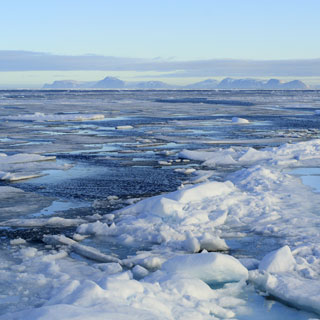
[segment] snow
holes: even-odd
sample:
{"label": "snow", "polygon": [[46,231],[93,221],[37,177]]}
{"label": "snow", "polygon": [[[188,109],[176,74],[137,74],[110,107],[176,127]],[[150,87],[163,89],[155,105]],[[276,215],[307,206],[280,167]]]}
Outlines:
{"label": "snow", "polygon": [[[3,237],[0,247],[0,319],[56,319],[57,315],[62,319],[228,319],[309,319],[319,317],[320,285],[319,195],[301,181],[300,176],[291,174],[292,168],[320,165],[320,139],[284,144],[277,147],[252,147],[258,140],[242,139],[251,147],[237,146],[222,148],[212,144],[223,141],[214,135],[225,130],[238,130],[244,135],[258,123],[253,120],[250,128],[241,126],[250,121],[236,117],[230,121],[230,115],[239,113],[234,108],[227,119],[209,120],[203,126],[207,131],[192,125],[192,121],[180,128],[150,124],[150,140],[138,140],[134,136],[125,147],[110,150],[108,143],[123,144],[125,133],[114,130],[115,124],[86,131],[88,127],[79,128],[77,124],[29,123],[34,134],[34,126],[46,126],[46,133],[56,125],[51,134],[60,133],[64,137],[57,148],[52,146],[51,152],[58,155],[62,145],[74,141],[82,147],[84,140],[95,143],[94,148],[106,142],[106,148],[94,156],[102,163],[118,156],[117,149],[126,154],[126,159],[144,159],[140,154],[149,148],[148,161],[159,170],[173,170],[188,175],[179,190],[138,201],[106,194],[93,203],[90,217],[75,209],[66,216],[33,219],[30,213],[39,213],[49,200],[37,194],[6,186],[16,178],[30,177],[45,174],[45,170],[59,167],[59,161],[44,161],[56,159],[14,143],[15,139],[21,139],[23,129],[17,134],[14,122],[2,122],[17,136],[10,140],[12,151],[8,146],[0,156],[0,169],[6,180],[0,188],[1,230]],[[14,115],[6,120],[53,121],[90,121],[85,103],[80,114],[51,114],[50,108],[41,113]],[[91,119],[103,119],[99,112],[117,115],[125,114],[124,107],[111,110],[102,104]],[[183,147],[197,148],[204,140],[206,150],[181,150],[181,140],[187,144]],[[47,234],[43,239],[44,243],[32,241],[32,233],[38,235]],[[145,126],[134,125],[135,130],[147,138]],[[309,139],[307,129],[303,129],[298,139]],[[203,138],[187,136],[195,128]],[[131,205],[110,213],[111,204],[121,208],[125,204]],[[315,312],[313,314],[286,307],[287,304],[299,309]],[[34,189],[32,182],[17,184]],[[203,115],[203,106],[199,106],[199,117]],[[159,168],[157,161],[161,165],[173,165],[166,168]],[[143,106],[135,116],[145,113]],[[173,113],[170,105],[170,110],[162,119]],[[172,143],[169,151],[165,142]],[[219,126],[215,133],[210,129]],[[80,130],[85,139],[79,138]],[[93,138],[87,134],[100,135]]]}
{"label": "snow", "polygon": [[[146,317],[175,319],[178,311],[182,318],[187,311],[200,319],[211,314],[224,318],[241,314],[245,301],[234,292],[247,290],[248,268],[250,272],[249,280],[262,290],[296,307],[319,313],[318,283],[320,259],[320,246],[316,225],[320,223],[320,218],[314,214],[319,202],[315,195],[295,177],[274,166],[275,161],[295,160],[294,165],[302,165],[307,161],[318,161],[319,140],[256,150],[252,148],[233,148],[212,152],[183,151],[184,155],[206,161],[221,162],[225,156],[225,165],[235,162],[245,163],[249,166],[227,175],[224,181],[209,181],[194,185],[185,186],[174,192],[145,199],[110,214],[94,216],[101,221],[90,222],[77,219],[29,219],[29,225],[65,225],[69,223],[78,227],[74,240],[83,241],[82,235],[96,236],[100,239],[111,237],[118,243],[128,247],[138,247],[149,242],[152,250],[141,250],[124,259],[109,254],[61,235],[45,236],[44,241],[55,248],[62,248],[69,258],[76,254],[93,262],[95,273],[80,283],[71,271],[66,272],[66,280],[61,280],[46,304],[30,313],[30,317],[37,319],[39,312],[50,319],[54,310],[66,309],[65,317],[78,314],[80,318],[86,319],[94,314],[98,317],[103,314],[104,318],[113,317],[115,310],[126,310],[138,317],[145,313]],[[233,247],[228,242],[228,228],[234,226],[250,226],[251,231],[267,236],[271,235],[287,241],[290,246],[284,244],[261,259],[236,259],[227,253]],[[27,249],[19,253],[28,263],[45,254],[35,249]],[[220,291],[212,289],[206,284],[227,283]],[[19,219],[16,224],[9,220],[7,225],[26,225],[26,221]],[[199,177],[212,177],[212,172],[199,173]],[[50,268],[58,270],[56,261]],[[230,290],[231,298],[226,299],[227,290]],[[313,296],[307,295],[306,290],[313,292]],[[301,216],[301,205],[306,213]],[[83,270],[91,270],[88,264]],[[85,310],[90,307],[90,315]]]}
{"label": "snow", "polygon": [[195,171],[197,170],[193,168],[189,168],[183,169],[183,168],[179,168],[174,170],[177,172],[183,173],[187,175],[197,172]]}
{"label": "snow", "polygon": [[[224,240],[220,238],[218,233],[214,232],[214,228],[224,223],[227,218],[228,212],[217,208],[205,209],[203,206],[207,207],[206,199],[211,202],[214,199],[223,199],[235,190],[231,182],[222,183],[213,181],[186,187],[171,193],[165,195],[148,198],[118,211],[115,214],[116,223],[111,224],[99,221],[92,223],[86,223],[81,225],[77,228],[77,232],[81,234],[98,235],[101,237],[112,236],[116,237],[118,242],[128,245],[134,245],[143,242],[152,242],[160,245],[165,244],[167,248],[175,249],[180,248],[190,252],[199,252],[200,249],[215,250],[226,250],[228,247]],[[149,265],[149,263],[143,262],[145,264]],[[204,236],[207,231],[208,235]]]}
{"label": "snow", "polygon": [[10,240],[10,244],[13,245],[22,245],[26,244],[26,241],[24,239],[20,238],[15,238],[17,239]]}
{"label": "snow", "polygon": [[220,149],[217,151],[198,151],[184,150],[179,153],[179,157],[200,161],[204,161],[204,165],[211,167],[215,167],[217,165],[253,165],[256,163],[267,165],[274,165],[282,167],[294,167],[308,165],[310,162],[320,164],[320,142],[319,138],[314,140],[297,143],[288,143],[284,144],[279,147],[269,147],[261,149],[255,149],[251,147],[247,147]]}
{"label": "snow", "polygon": [[[116,212],[112,226],[102,222],[89,223],[79,226],[77,232],[85,234],[95,234],[101,236],[112,236],[129,245],[149,242],[153,243],[153,252],[142,251],[124,261],[125,265],[138,269],[144,267],[146,276],[136,274],[137,279],[156,279],[175,278],[177,273],[180,277],[198,279],[208,282],[238,281],[247,277],[247,270],[243,265],[258,273],[257,277],[250,276],[250,281],[260,285],[262,291],[270,292],[274,296],[300,308],[318,312],[315,301],[320,302],[318,296],[308,302],[302,289],[295,296],[291,293],[286,296],[280,293],[290,289],[290,281],[286,290],[283,289],[284,279],[295,281],[292,285],[299,279],[302,288],[304,280],[313,291],[318,282],[320,259],[320,244],[317,237],[318,231],[316,225],[320,224],[320,217],[315,215],[319,202],[317,196],[301,183],[297,177],[288,174],[279,167],[275,169],[274,162],[282,160],[295,160],[294,165],[303,165],[306,160],[318,161],[319,139],[307,142],[283,145],[277,148],[269,148],[258,150],[251,148],[228,149],[221,152],[228,153],[236,161],[252,165],[227,175],[225,182],[212,181],[190,186],[185,186],[174,192],[146,199]],[[260,261],[255,259],[239,261],[228,255],[215,252],[197,253],[203,251],[227,251],[231,246],[220,236],[224,234],[220,227],[233,225],[251,226],[252,231],[268,236],[273,235],[287,240],[294,247],[301,242],[310,244],[305,248],[291,250],[287,244],[269,253]],[[212,153],[192,151],[196,156],[206,161],[212,157]],[[178,248],[188,254],[171,257]],[[281,282],[281,286],[272,285],[272,280],[260,280],[267,278]],[[161,274],[146,274],[160,268]],[[301,217],[301,205],[306,213]],[[282,199],[290,199],[289,202]],[[308,202],[303,201],[308,198]]]}
{"label": "snow", "polygon": [[232,119],[232,123],[241,124],[248,124],[249,122],[249,120],[242,118],[237,117],[233,117]]}
{"label": "snow", "polygon": [[220,238],[217,236],[212,236],[212,235],[208,233],[205,233],[201,236],[200,241],[200,247],[202,250],[213,251],[225,251],[229,249],[228,245],[227,245],[225,240]]}
{"label": "snow", "polygon": [[120,126],[116,126],[116,129],[119,130],[128,130],[133,129],[133,126],[129,125],[124,125]]}
{"label": "snow", "polygon": [[295,261],[290,249],[287,245],[283,247],[266,255],[262,260],[259,265],[259,270],[261,271],[265,271],[271,273],[276,273],[289,271],[293,269],[295,265]]}
{"label": "snow", "polygon": [[231,282],[245,280],[248,278],[248,271],[238,260],[231,256],[224,254],[210,252],[212,253],[205,253],[177,256],[168,260],[162,265],[162,269],[170,273],[175,273],[184,274],[201,280],[208,283],[217,282]]}
{"label": "snow", "polygon": [[268,292],[268,294],[296,308],[314,312],[320,315],[320,284],[319,280],[307,279],[299,277],[295,274],[290,273],[262,274],[255,271],[250,271],[250,279],[264,291]]}
{"label": "snow", "polygon": [[[210,254],[200,254],[196,255],[200,260],[194,258],[187,261],[189,269],[181,273],[177,270],[171,272],[164,269],[149,276],[144,268],[137,266],[130,271],[120,271],[120,266],[112,263],[109,268],[104,268],[105,264],[85,265],[83,262],[67,259],[63,250],[53,252],[48,254],[31,247],[24,249],[20,249],[19,253],[22,260],[20,271],[16,270],[25,288],[29,288],[29,292],[24,294],[24,300],[20,300],[20,306],[27,305],[32,306],[38,298],[32,293],[37,292],[47,299],[35,308],[8,313],[0,317],[0,319],[56,319],[57,313],[61,319],[126,319],[130,314],[130,319],[185,319],[191,316],[198,319],[214,317],[223,318],[233,318],[237,310],[243,310],[244,300],[240,298],[225,299],[229,294],[238,295],[246,286],[242,279],[246,279],[246,271],[236,259],[226,256],[215,258]],[[230,280],[236,279],[237,283],[230,283],[229,286],[216,291],[211,289],[208,284],[198,278],[200,270],[207,271],[211,281],[213,272],[210,265],[221,263],[226,260],[231,269],[237,271],[237,275],[230,275]],[[190,263],[198,267],[198,273],[193,272]],[[137,281],[134,277],[144,276],[144,281]],[[167,266],[174,265],[174,260],[169,260]],[[7,288],[12,291],[17,288]],[[242,268],[243,272],[238,271]]]}
{"label": "snow", "polygon": [[96,266],[102,271],[105,272],[110,275],[113,274],[119,273],[123,271],[123,270],[122,266],[118,263],[114,262],[109,262],[111,263],[101,263]]}
{"label": "snow", "polygon": [[137,265],[133,267],[132,270],[133,275],[136,279],[140,279],[146,277],[149,273],[149,271],[145,268],[139,265]]}
{"label": "snow", "polygon": [[[302,242],[314,245],[319,251],[320,245],[317,235],[318,231],[317,226],[320,222],[320,217],[316,215],[320,202],[317,196],[301,183],[297,177],[287,174],[281,167],[275,168],[273,162],[283,157],[300,159],[300,165],[304,164],[305,158],[318,162],[319,154],[315,151],[319,149],[319,139],[307,142],[283,145],[277,148],[268,148],[255,151],[258,157],[251,157],[252,165],[227,175],[224,182],[212,181],[183,187],[174,192],[146,199],[120,210],[114,212],[114,224],[103,222],[88,223],[78,226],[77,233],[95,235],[102,237],[107,237],[111,236],[124,245],[133,246],[143,243],[152,243],[153,252],[141,251],[134,256],[126,258],[125,265],[140,265],[150,271],[159,268],[162,262],[168,259],[178,250],[197,255],[201,250],[214,251],[227,251],[233,249],[223,237],[228,237],[228,226],[248,226],[252,232],[267,236],[274,236],[287,241],[293,247]],[[295,261],[296,250],[290,251],[289,246],[282,245],[282,248],[269,254],[259,263],[255,260],[247,265],[251,268],[259,266],[259,271],[270,272],[290,272],[294,270],[300,276],[316,279],[320,263],[319,258],[313,261],[314,254],[312,250],[299,250],[299,259],[307,259],[310,263],[300,264],[298,270]],[[234,159],[239,159],[249,151],[253,153],[252,148],[226,149],[232,154]],[[249,163],[249,156],[239,161]],[[208,151],[203,158],[208,159]],[[301,207],[305,213],[301,217]]]}

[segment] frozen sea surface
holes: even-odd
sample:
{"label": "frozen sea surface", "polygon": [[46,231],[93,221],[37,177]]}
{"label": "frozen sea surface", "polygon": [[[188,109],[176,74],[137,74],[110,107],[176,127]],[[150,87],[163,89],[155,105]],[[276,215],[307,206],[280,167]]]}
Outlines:
{"label": "frozen sea surface", "polygon": [[0,319],[56,319],[57,313],[61,319],[123,319],[181,319],[318,319],[320,315],[320,247],[319,183],[320,167],[320,91],[95,91],[43,90],[39,91],[13,90],[0,93]]}

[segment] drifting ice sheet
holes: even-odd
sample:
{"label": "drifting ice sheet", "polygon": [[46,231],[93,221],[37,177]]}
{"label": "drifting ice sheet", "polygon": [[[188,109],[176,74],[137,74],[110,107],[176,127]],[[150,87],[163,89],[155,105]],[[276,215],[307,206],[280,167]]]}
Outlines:
{"label": "drifting ice sheet", "polygon": [[104,115],[102,114],[46,114],[38,112],[37,112],[33,114],[24,114],[16,116],[12,116],[4,117],[4,119],[11,120],[19,120],[38,121],[77,121],[96,120],[100,120],[104,119]]}

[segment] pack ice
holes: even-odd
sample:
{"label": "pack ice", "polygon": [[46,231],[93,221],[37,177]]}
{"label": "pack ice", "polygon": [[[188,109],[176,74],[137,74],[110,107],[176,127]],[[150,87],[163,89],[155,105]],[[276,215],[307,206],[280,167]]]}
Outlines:
{"label": "pack ice", "polygon": [[[6,311],[0,319],[56,319],[58,314],[61,319],[175,319],[277,319],[316,319],[320,314],[320,284],[319,195],[301,183],[300,178],[291,174],[289,168],[320,165],[320,140],[303,142],[258,150],[244,147],[223,149],[210,152],[184,150],[179,156],[200,161],[213,170],[217,165],[240,166],[243,168],[226,175],[223,181],[214,181],[214,173],[209,181],[194,185],[185,185],[175,192],[149,198],[104,216],[96,222],[78,222],[77,233],[73,239],[61,235],[49,236],[44,239],[50,249],[45,251],[19,239],[12,243],[14,254],[12,259],[3,260],[0,271],[0,281],[11,284],[0,289]],[[248,259],[231,257],[237,243],[250,236],[275,238],[277,250],[260,249],[262,253]],[[132,251],[125,256],[105,255],[102,245],[109,239]],[[266,294],[302,311],[289,309],[284,305],[271,301],[278,307],[267,309],[258,305]],[[90,238],[101,243],[101,247],[90,247]],[[75,255],[91,259],[74,259]],[[84,240],[81,236],[91,236]],[[262,294],[257,296],[256,289]]]}
{"label": "pack ice", "polygon": [[21,114],[14,116],[8,116],[3,118],[9,120],[30,121],[75,121],[96,120],[100,120],[104,119],[104,115],[102,114],[92,114],[84,113],[86,114],[76,113],[52,114],[47,114],[39,112],[37,112],[33,114]]}

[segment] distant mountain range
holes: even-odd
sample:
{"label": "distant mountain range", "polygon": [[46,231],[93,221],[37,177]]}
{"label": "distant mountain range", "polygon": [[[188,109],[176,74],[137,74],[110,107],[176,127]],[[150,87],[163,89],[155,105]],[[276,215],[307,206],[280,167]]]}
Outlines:
{"label": "distant mountain range", "polygon": [[42,87],[45,89],[116,89],[192,89],[196,90],[207,89],[249,89],[272,90],[299,90],[308,89],[308,86],[300,80],[295,80],[287,82],[283,82],[277,79],[262,80],[252,79],[238,79],[226,78],[219,82],[219,81],[213,79],[209,79],[184,86],[174,86],[161,81],[126,82],[114,77],[108,77],[96,82],[82,82],[70,80],[55,81],[50,84],[46,84]]}

